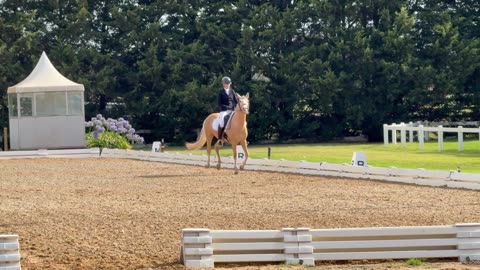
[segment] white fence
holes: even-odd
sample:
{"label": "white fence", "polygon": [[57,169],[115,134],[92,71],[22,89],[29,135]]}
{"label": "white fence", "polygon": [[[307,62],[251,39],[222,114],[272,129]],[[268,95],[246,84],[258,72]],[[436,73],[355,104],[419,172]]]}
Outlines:
{"label": "white fence", "polygon": [[21,268],[20,261],[20,257],[18,235],[0,235],[0,270],[20,270]]}
{"label": "white fence", "polygon": [[187,267],[200,268],[213,268],[215,263],[250,262],[280,262],[290,264],[314,265],[315,261],[336,260],[359,260],[425,258],[458,258],[463,262],[480,260],[480,224],[458,224],[454,226],[399,227],[371,228],[325,229],[312,230],[308,228],[288,228],[280,230],[262,231],[234,231],[199,229],[183,229],[182,234],[182,261]]}
{"label": "white fence", "polygon": [[[253,159],[248,159],[245,169],[250,170],[290,173],[308,175],[312,175],[372,180],[413,184],[420,185],[471,189],[480,190],[480,174],[475,174],[461,173],[454,171],[431,171],[420,169],[409,169],[385,168],[366,166],[355,166],[343,164],[316,163],[279,160]],[[103,149],[101,156],[103,158],[123,158],[159,162],[201,166],[205,166],[207,161],[207,156],[190,155],[169,153],[160,153],[129,150],[107,149]],[[233,168],[233,158],[222,158],[222,166],[225,168]]]}
{"label": "white fence", "polygon": [[14,159],[37,158],[96,158],[100,157],[100,148],[91,148],[89,149],[76,149],[54,150],[48,150],[44,149],[28,151],[8,151],[0,152],[0,159]]}
{"label": "white fence", "polygon": [[443,145],[444,133],[457,133],[458,141],[458,150],[462,152],[464,148],[463,141],[463,134],[468,133],[479,134],[480,139],[480,128],[464,128],[463,126],[453,127],[443,127],[441,124],[436,127],[429,127],[421,125],[417,126],[411,122],[408,124],[403,123],[397,124],[393,124],[389,125],[385,124],[383,125],[384,139],[384,144],[386,147],[389,143],[389,135],[391,131],[391,138],[393,144],[397,144],[397,136],[400,131],[400,139],[402,147],[406,147],[407,139],[407,130],[408,132],[409,142],[413,144],[414,138],[414,132],[416,132],[419,144],[419,149],[424,149],[424,142],[428,140],[428,132],[437,132],[438,140],[438,150],[443,152]]}

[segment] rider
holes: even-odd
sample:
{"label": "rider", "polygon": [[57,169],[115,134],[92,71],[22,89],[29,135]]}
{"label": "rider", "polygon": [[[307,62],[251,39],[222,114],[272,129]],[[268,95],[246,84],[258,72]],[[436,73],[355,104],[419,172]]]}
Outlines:
{"label": "rider", "polygon": [[235,91],[231,87],[231,79],[228,77],[223,77],[222,79],[223,89],[219,93],[218,98],[218,102],[220,109],[220,120],[218,130],[218,145],[223,147],[223,135],[225,127],[226,121],[227,123],[229,117],[224,117],[230,114],[235,108],[238,102]]}

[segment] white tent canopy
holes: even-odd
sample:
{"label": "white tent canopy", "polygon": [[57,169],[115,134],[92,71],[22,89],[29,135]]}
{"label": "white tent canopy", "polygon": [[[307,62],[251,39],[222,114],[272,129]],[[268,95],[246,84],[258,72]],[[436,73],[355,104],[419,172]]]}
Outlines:
{"label": "white tent canopy", "polygon": [[85,138],[84,85],[73,82],[65,77],[56,70],[44,52],[43,52],[37,64],[29,76],[16,85],[8,88],[8,100],[10,141],[11,149],[16,150],[43,149],[68,148],[85,148]]}
{"label": "white tent canopy", "polygon": [[8,88],[8,94],[21,93],[43,92],[56,91],[84,91],[84,85],[76,83],[66,78],[61,74],[57,71],[48,58],[45,52],[43,52],[37,64],[31,74],[21,82],[14,86]]}

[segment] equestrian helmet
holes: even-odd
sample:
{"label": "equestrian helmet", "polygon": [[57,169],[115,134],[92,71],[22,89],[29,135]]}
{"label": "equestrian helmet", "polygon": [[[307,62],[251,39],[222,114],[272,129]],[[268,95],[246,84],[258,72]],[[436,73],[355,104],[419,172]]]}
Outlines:
{"label": "equestrian helmet", "polygon": [[223,77],[222,80],[222,84],[231,84],[231,79],[228,77]]}

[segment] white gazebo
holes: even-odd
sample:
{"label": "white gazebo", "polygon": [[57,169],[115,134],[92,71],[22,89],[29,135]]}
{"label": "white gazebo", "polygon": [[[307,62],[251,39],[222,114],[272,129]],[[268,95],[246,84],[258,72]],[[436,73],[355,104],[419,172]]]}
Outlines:
{"label": "white gazebo", "polygon": [[33,149],[78,148],[85,147],[84,100],[84,86],[69,80],[57,71],[44,52],[43,52],[35,68],[28,77],[16,85],[8,88],[9,125],[10,129],[10,144],[12,150]]}

